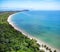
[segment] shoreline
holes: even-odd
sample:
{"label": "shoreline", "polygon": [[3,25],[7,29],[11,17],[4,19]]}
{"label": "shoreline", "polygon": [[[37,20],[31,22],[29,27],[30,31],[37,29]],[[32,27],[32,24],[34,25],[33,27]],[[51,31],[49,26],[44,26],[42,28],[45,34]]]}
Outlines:
{"label": "shoreline", "polygon": [[38,49],[42,49],[46,52],[48,52],[50,51],[45,49],[47,48],[42,47],[42,45],[45,45],[53,51],[51,52],[54,52],[54,50],[58,50],[55,52],[59,52],[59,50],[55,48],[52,47],[46,43],[41,40],[34,37],[30,35],[26,32],[16,25],[11,21],[12,16],[17,14],[18,13],[13,13],[15,14],[10,15],[7,20],[7,21],[15,30],[19,31],[24,35],[31,39],[33,39],[37,40],[37,42],[40,46],[41,44],[41,47]]}

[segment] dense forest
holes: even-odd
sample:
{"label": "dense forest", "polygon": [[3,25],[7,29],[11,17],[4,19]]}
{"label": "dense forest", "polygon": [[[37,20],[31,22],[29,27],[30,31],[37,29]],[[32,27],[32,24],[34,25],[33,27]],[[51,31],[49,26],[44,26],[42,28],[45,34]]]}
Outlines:
{"label": "dense forest", "polygon": [[28,37],[24,35],[20,32],[16,30],[10,25],[9,24],[7,21],[8,16],[14,13],[17,13],[15,12],[2,12],[4,13],[0,13],[0,52],[44,52],[44,51],[39,49],[40,46],[37,42],[36,44],[37,41],[33,39],[29,39]]}

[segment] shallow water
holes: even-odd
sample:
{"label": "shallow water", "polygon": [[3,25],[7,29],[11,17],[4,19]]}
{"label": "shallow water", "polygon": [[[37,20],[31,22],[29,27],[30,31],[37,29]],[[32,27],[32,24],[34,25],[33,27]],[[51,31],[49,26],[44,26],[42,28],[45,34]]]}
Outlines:
{"label": "shallow water", "polygon": [[31,35],[39,39],[40,39],[54,47],[58,48],[59,50],[60,48],[60,11],[25,11],[27,12],[22,12],[18,13],[15,15],[14,15],[12,19],[11,18],[12,22],[13,22],[19,27]]}

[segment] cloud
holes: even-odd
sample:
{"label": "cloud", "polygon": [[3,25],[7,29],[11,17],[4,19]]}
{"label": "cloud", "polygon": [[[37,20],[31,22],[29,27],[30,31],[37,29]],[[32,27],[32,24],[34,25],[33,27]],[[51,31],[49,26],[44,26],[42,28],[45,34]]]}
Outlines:
{"label": "cloud", "polygon": [[[33,2],[33,0],[24,1],[23,3],[22,0],[21,0],[21,2],[17,2],[18,0],[15,1],[12,1],[12,2],[6,2],[7,3],[1,4],[1,6],[0,7],[5,9],[60,10],[60,2],[38,2],[38,1],[51,1],[51,0],[38,0],[38,1],[36,0]],[[19,0],[20,1],[20,0]],[[37,2],[36,1],[37,1]]]}

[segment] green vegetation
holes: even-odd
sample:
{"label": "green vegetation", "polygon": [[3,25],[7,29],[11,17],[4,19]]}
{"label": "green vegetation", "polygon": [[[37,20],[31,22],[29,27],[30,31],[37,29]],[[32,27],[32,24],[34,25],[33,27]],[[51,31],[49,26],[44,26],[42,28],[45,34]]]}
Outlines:
{"label": "green vegetation", "polygon": [[7,21],[8,16],[16,12],[6,12],[1,14],[0,15],[0,52],[45,52],[40,50],[39,51],[39,47],[40,47],[38,43],[36,43],[36,40],[32,39],[30,39],[26,36],[24,35],[20,32],[16,30],[10,25],[9,24]]}

